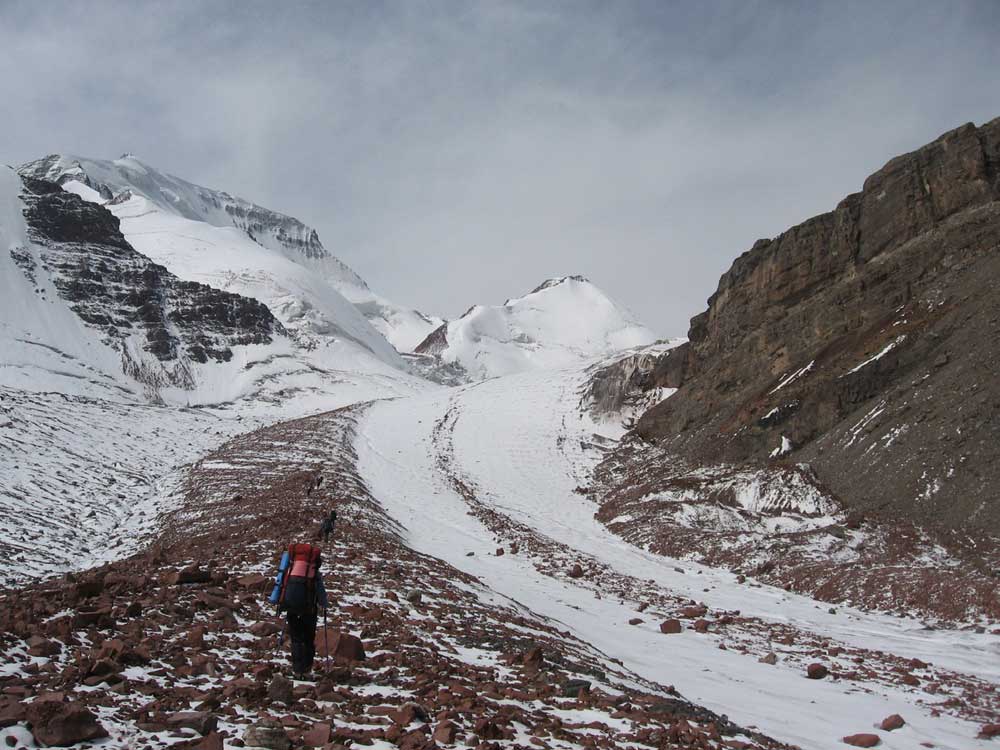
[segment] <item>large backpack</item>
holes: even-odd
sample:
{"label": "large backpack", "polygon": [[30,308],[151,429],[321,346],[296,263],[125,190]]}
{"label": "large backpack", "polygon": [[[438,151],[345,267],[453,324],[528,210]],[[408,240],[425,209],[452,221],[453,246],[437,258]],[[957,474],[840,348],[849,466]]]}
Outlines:
{"label": "large backpack", "polygon": [[272,603],[277,604],[278,609],[294,613],[306,613],[316,608],[316,593],[318,569],[321,563],[321,550],[309,544],[292,544],[282,556],[279,572],[274,589],[270,598]]}

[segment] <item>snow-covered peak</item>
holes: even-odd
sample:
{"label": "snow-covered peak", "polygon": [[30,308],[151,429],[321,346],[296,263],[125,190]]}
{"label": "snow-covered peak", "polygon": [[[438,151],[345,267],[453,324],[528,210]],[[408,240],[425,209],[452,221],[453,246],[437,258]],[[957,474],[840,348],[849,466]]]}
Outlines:
{"label": "snow-covered peak", "polygon": [[523,371],[564,367],[617,351],[654,342],[658,337],[639,322],[631,312],[615,302],[596,286],[582,276],[567,276],[548,280],[524,296],[507,300],[502,306],[475,305],[460,318],[438,328],[419,345],[417,351],[463,367],[473,379],[488,378]]}
{"label": "snow-covered peak", "polygon": [[91,159],[77,156],[54,154],[25,165],[19,170],[23,174],[49,180],[77,192],[69,183],[78,182],[96,191],[107,200],[126,191],[145,198],[158,208],[184,218],[204,222],[219,227],[234,227],[244,232],[260,245],[283,254],[295,261],[304,261],[336,285],[350,285],[364,289],[368,287],[357,274],[323,247],[316,230],[293,217],[271,210],[227,192],[203,187],[163,172],[127,153],[112,161]]}
{"label": "snow-covered peak", "polygon": [[[178,219],[202,223],[222,229],[235,228],[248,240],[308,270],[315,282],[330,286],[357,307],[370,324],[399,351],[409,352],[443,321],[389,301],[372,292],[364,280],[324,247],[316,230],[295,218],[269,209],[224,191],[202,187],[161,171],[129,152],[114,160],[98,160],[75,156],[54,154],[20,167],[20,174],[52,181],[90,201],[105,204],[123,220],[150,211],[159,212]],[[127,235],[136,222],[126,222],[123,230]],[[129,237],[137,247],[145,243],[137,237]],[[159,260],[169,266],[168,258]]]}

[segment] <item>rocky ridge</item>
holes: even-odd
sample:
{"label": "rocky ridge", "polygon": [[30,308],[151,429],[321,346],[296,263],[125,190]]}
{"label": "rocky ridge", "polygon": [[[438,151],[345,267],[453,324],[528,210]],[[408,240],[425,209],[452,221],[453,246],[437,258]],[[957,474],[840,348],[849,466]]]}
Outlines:
{"label": "rocky ridge", "polygon": [[705,312],[692,319],[688,343],[663,357],[651,382],[680,389],[675,395],[649,410],[638,423],[636,436],[696,464],[807,464],[831,497],[848,508],[882,518],[997,532],[1000,528],[1000,510],[995,489],[1000,478],[1000,395],[991,372],[1000,355],[1000,300],[995,293],[1000,264],[1000,118],[979,127],[967,124],[891,162],[867,179],[861,192],[846,197],[834,211],[811,219],[772,240],[760,240],[725,273]]}

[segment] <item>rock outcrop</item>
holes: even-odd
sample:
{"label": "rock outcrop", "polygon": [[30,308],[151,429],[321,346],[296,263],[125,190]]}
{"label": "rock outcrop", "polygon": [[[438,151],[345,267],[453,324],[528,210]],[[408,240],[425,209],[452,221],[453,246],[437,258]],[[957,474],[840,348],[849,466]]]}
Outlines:
{"label": "rock outcrop", "polygon": [[[121,351],[125,370],[142,382],[157,381],[151,384],[188,387],[192,383],[185,362],[230,361],[233,345],[266,344],[285,331],[265,305],[252,299],[180,279],[135,250],[122,235],[117,218],[106,209],[63,190],[54,183],[23,176],[24,213],[32,242],[42,249],[37,260],[26,248],[13,254],[14,260],[33,283],[40,266],[49,273],[59,294],[85,323],[103,332],[105,342]],[[152,368],[149,361],[143,361],[123,343],[139,331],[142,349],[160,363],[159,369]]]}
{"label": "rock outcrop", "polygon": [[766,466],[774,462],[808,464],[820,485],[846,506],[872,516],[1000,531],[1000,506],[995,488],[1000,480],[1000,392],[994,371],[1000,356],[1000,181],[1000,118],[981,126],[963,125],[912,153],[895,158],[865,181],[862,191],[845,198],[833,211],[810,219],[772,240],[760,240],[724,274],[705,311],[691,320],[689,343],[664,355],[653,371],[649,386],[680,387],[679,392],[642,415],[635,432],[648,443],[697,463]]}

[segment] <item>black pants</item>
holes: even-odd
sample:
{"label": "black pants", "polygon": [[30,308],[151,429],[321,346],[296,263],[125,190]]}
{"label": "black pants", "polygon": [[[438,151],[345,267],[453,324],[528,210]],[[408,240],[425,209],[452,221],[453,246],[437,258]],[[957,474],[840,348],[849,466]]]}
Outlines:
{"label": "black pants", "polygon": [[287,617],[288,632],[291,645],[291,656],[293,671],[300,673],[310,672],[313,664],[315,653],[315,641],[318,613],[314,611],[306,613],[296,613],[288,612]]}

